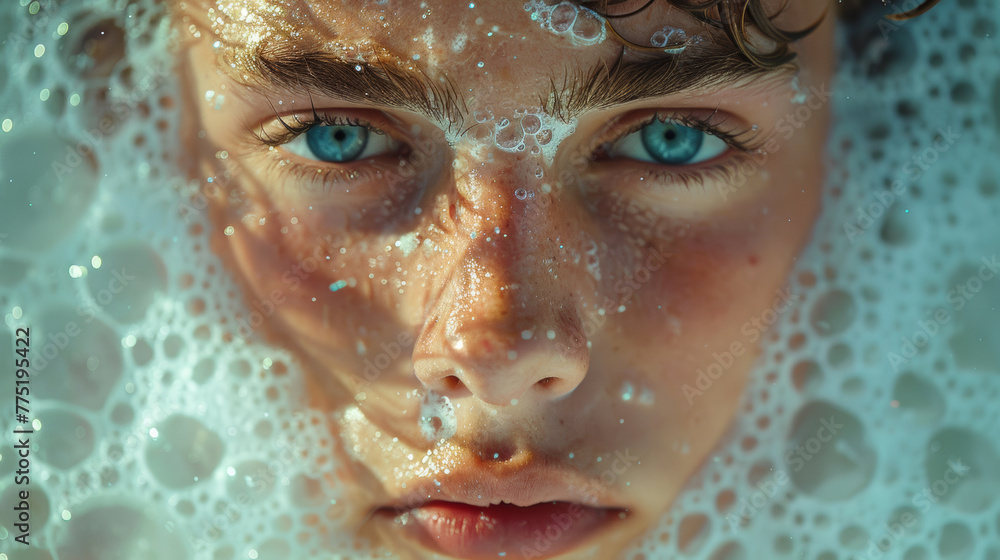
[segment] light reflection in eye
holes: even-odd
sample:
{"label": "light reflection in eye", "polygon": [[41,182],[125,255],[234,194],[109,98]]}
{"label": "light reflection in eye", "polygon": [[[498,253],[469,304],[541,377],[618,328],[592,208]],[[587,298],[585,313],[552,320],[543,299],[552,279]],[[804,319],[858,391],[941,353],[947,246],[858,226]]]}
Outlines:
{"label": "light reflection in eye", "polygon": [[641,161],[678,166],[695,164],[713,159],[726,152],[729,146],[723,139],[696,128],[685,126],[675,122],[657,120],[615,142],[607,152],[611,157],[623,157]]}
{"label": "light reflection in eye", "polygon": [[362,125],[326,125],[317,123],[313,125],[304,133],[297,136],[283,145],[284,149],[294,154],[307,158],[330,163],[347,163],[364,159],[374,156],[396,151],[398,147],[391,137],[379,131],[372,131],[369,127]]}

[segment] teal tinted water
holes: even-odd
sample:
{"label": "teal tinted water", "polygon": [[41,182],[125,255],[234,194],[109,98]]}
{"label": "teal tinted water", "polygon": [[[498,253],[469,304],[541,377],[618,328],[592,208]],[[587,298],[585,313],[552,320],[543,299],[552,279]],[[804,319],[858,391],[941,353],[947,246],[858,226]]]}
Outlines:
{"label": "teal tinted water", "polygon": [[[222,318],[232,321],[242,304],[218,260],[208,252],[198,185],[185,184],[165,162],[176,152],[177,101],[170,70],[168,24],[152,3],[84,2],[62,6],[22,1],[0,6],[3,61],[0,67],[0,309],[0,364],[12,363],[13,326],[31,323],[36,343],[35,404],[40,427],[34,439],[33,550],[12,552],[13,402],[0,401],[0,551],[14,558],[325,558],[336,545],[304,522],[311,513],[336,530],[341,492],[321,478],[336,462],[327,443],[329,417],[300,411],[301,389],[293,361],[281,349],[223,341]],[[635,549],[646,557],[711,559],[1000,558],[999,463],[1000,279],[991,276],[999,246],[1000,53],[995,39],[1000,7],[985,0],[943,3],[920,20],[890,25],[865,16],[841,30],[841,66],[828,94],[805,92],[798,119],[808,118],[814,101],[833,104],[836,124],[828,150],[830,171],[822,220],[790,279],[798,310],[776,322],[732,432],[657,527]],[[75,54],[88,41],[101,41],[101,61]]]}

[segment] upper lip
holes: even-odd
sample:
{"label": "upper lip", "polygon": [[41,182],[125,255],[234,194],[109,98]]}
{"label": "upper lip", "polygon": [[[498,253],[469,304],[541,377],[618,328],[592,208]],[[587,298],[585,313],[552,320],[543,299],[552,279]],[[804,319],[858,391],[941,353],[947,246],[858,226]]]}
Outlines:
{"label": "upper lip", "polygon": [[578,471],[564,466],[547,466],[539,464],[531,464],[523,467],[505,468],[501,467],[485,468],[474,471],[470,469],[408,480],[405,488],[414,488],[408,494],[384,507],[401,513],[421,506],[431,501],[450,501],[483,507],[504,503],[522,507],[551,502],[573,502],[596,508],[624,508],[614,502],[612,492],[598,480],[589,478]]}

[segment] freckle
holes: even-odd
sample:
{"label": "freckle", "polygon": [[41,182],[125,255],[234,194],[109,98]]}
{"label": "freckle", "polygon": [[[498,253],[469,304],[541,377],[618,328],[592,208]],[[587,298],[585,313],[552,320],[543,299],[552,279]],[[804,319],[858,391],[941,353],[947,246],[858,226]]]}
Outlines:
{"label": "freckle", "polygon": [[758,264],[759,260],[757,255],[751,255],[748,259],[748,263],[752,266],[756,266]]}

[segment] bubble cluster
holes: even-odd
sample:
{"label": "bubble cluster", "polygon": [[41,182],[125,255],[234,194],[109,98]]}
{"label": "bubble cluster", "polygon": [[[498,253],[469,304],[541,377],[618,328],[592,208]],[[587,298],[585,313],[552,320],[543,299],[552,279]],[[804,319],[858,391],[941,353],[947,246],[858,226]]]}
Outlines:
{"label": "bubble cluster", "polygon": [[798,261],[789,284],[802,297],[794,312],[782,317],[745,392],[740,414],[726,439],[712,451],[705,468],[690,481],[660,525],[626,555],[629,560],[790,558],[814,560],[1000,558],[1000,489],[996,472],[1000,416],[992,403],[1000,394],[996,309],[1000,306],[1000,252],[993,217],[1000,211],[995,178],[1000,171],[990,151],[996,144],[996,118],[982,119],[983,111],[998,103],[999,49],[994,41],[954,31],[997,26],[1000,7],[990,3],[966,1],[939,7],[905,24],[879,19],[885,10],[874,6],[840,29],[841,61],[834,90],[834,127],[828,147],[830,171],[824,193],[824,210],[810,245]]}
{"label": "bubble cluster", "polygon": [[[20,558],[315,558],[321,546],[347,550],[324,532],[336,527],[338,491],[319,481],[333,464],[328,419],[303,410],[301,376],[287,375],[293,361],[285,352],[264,346],[250,346],[227,330],[244,306],[234,283],[222,275],[223,265],[208,249],[207,215],[197,211],[183,214],[176,175],[178,106],[171,31],[163,2],[143,0],[132,2],[12,2],[0,6],[3,60],[25,62],[0,68],[0,173],[4,187],[0,192],[0,302],[6,325],[32,326],[32,399],[34,422],[31,498],[31,548],[14,545],[10,515],[18,488],[13,485],[12,401],[2,406],[0,453],[0,554]],[[13,364],[10,330],[0,331],[0,359]],[[27,79],[12,81],[6,73],[22,65]],[[217,107],[223,102],[221,92],[210,99]]]}
{"label": "bubble cluster", "polygon": [[564,1],[552,6],[541,0],[531,0],[523,6],[529,17],[543,29],[568,40],[575,46],[587,46],[601,43],[607,38],[606,20],[594,11],[571,2]]}
{"label": "bubble cluster", "polygon": [[454,408],[448,397],[429,391],[421,401],[420,416],[420,423],[421,431],[425,438],[430,441],[445,440],[452,437],[457,430],[457,421]]}
{"label": "bubble cluster", "polygon": [[[23,74],[0,65],[0,225],[0,309],[6,325],[31,324],[35,346],[32,394],[37,416],[31,498],[33,546],[17,550],[17,558],[360,558],[341,522],[345,490],[335,484],[331,419],[306,407],[302,377],[286,351],[233,336],[231,327],[245,310],[238,288],[209,247],[205,214],[183,214],[169,163],[176,158],[178,114],[169,29],[161,2],[23,2],[0,4],[0,54],[23,63]],[[963,0],[887,29],[867,14],[844,28],[823,216],[790,278],[802,301],[778,322],[748,387],[735,425],[656,527],[625,557],[634,560],[701,558],[710,560],[875,558],[1000,558],[1000,441],[998,434],[1000,275],[991,269],[997,255],[1000,171],[994,153],[1000,113],[1000,48],[984,38],[995,32],[1000,10],[993,2]],[[551,162],[557,146],[576,126],[551,119],[538,108],[480,107],[465,139],[485,149],[524,152]],[[580,46],[603,42],[606,23],[592,11],[566,1],[553,5],[531,0],[523,8],[546,31]],[[14,501],[10,400],[0,407],[0,527],[10,527]],[[428,393],[419,401],[419,428],[428,441],[446,439],[457,433],[456,413],[449,399]],[[611,396],[627,406],[660,406],[642,383],[624,380]],[[0,364],[13,363],[10,330],[0,330]],[[235,19],[267,16],[235,2],[222,15]],[[651,37],[653,46],[669,46],[683,37],[666,28]],[[0,554],[12,551],[11,534],[0,532]],[[402,235],[396,248],[415,251],[416,240]],[[943,138],[956,139],[946,153],[932,147]],[[452,52],[464,52],[468,37],[453,40]],[[525,201],[536,193],[521,189],[514,196]],[[901,192],[885,190],[899,179]]]}
{"label": "bubble cluster", "polygon": [[678,54],[684,51],[687,47],[689,40],[684,30],[667,26],[653,34],[650,39],[651,45],[658,48],[663,48],[665,53]]}
{"label": "bubble cluster", "polygon": [[[478,157],[485,157],[488,151],[495,148],[509,153],[526,152],[532,156],[540,157],[546,167],[551,165],[561,142],[576,130],[576,118],[564,121],[547,114],[539,107],[529,108],[518,107],[512,102],[507,102],[495,109],[488,105],[473,111],[474,124],[459,137],[454,132],[448,137],[449,142],[466,141],[473,147],[472,154]],[[540,164],[535,171],[536,177],[543,177],[544,171]]]}

